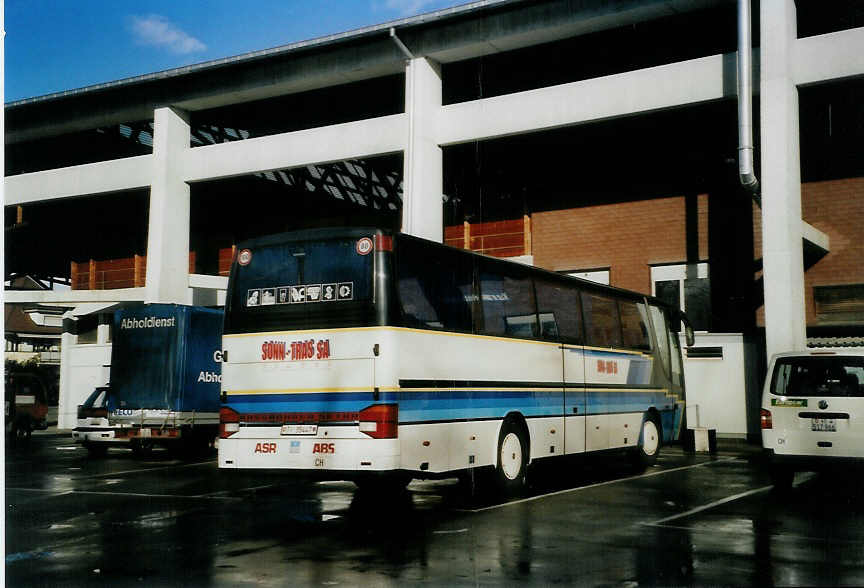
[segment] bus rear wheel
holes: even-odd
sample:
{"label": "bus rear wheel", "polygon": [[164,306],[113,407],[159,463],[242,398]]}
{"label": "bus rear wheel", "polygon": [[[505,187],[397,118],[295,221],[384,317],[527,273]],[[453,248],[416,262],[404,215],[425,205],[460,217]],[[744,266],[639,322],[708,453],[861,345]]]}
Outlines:
{"label": "bus rear wheel", "polygon": [[655,464],[660,451],[662,437],[661,428],[656,418],[650,414],[646,414],[643,419],[638,442],[636,450],[633,457],[634,466],[638,471],[642,471]]}
{"label": "bus rear wheel", "polygon": [[524,427],[512,419],[507,419],[503,424],[499,436],[495,477],[498,488],[507,494],[515,493],[523,489],[526,483],[529,452],[527,437]]}

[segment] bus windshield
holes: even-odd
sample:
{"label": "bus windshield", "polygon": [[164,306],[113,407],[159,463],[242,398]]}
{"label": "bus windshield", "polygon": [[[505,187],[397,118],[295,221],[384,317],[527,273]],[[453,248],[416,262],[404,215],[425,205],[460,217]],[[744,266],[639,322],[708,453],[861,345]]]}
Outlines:
{"label": "bus windshield", "polygon": [[226,305],[225,333],[260,332],[276,329],[364,326],[374,323],[374,286],[373,281],[374,255],[369,254],[372,250],[373,234],[363,236],[348,236],[325,239],[301,238],[266,238],[242,244],[232,266],[232,286]]}

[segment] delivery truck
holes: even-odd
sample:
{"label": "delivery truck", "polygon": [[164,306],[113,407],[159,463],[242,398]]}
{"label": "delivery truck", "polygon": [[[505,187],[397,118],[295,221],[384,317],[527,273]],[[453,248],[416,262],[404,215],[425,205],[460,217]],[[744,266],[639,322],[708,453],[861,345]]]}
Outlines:
{"label": "delivery truck", "polygon": [[[73,439],[89,448],[92,454],[102,454],[110,446],[126,445],[139,454],[147,454],[157,445],[175,448],[191,454],[200,454],[212,448],[218,435],[222,354],[221,343],[223,311],[208,308],[170,304],[147,304],[139,306],[123,308],[115,312],[113,327],[110,378],[103,400],[105,417],[79,411],[79,426],[73,430]],[[99,416],[100,423],[82,422],[81,417],[86,421]]]}

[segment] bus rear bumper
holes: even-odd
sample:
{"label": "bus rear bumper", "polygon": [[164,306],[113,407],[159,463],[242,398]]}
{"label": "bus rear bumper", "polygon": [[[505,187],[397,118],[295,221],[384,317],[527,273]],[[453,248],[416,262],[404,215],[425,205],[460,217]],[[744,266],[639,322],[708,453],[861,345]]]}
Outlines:
{"label": "bus rear bumper", "polygon": [[374,440],[281,437],[260,439],[244,438],[233,439],[227,438],[218,439],[218,464],[221,469],[278,469],[328,472],[382,472],[401,468],[398,439]]}

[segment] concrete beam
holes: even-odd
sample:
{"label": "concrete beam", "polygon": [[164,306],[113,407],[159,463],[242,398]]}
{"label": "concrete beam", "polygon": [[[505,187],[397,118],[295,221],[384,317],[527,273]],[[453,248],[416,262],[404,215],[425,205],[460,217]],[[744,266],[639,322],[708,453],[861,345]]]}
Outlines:
{"label": "concrete beam", "polygon": [[831,252],[831,241],[826,234],[821,231],[806,221],[801,220],[801,236],[805,241],[827,253]]}
{"label": "concrete beam", "polygon": [[293,44],[121,80],[14,103],[7,110],[6,144],[151,118],[154,108],[172,106],[191,111],[297,92],[402,72],[403,56],[387,35],[392,25],[417,57],[427,57],[442,63],[465,59],[628,25],[723,4],[727,0],[548,0],[541,2],[475,2],[437,12]]}
{"label": "concrete beam", "polygon": [[73,304],[97,303],[144,302],[146,293],[145,288],[129,288],[125,289],[97,290],[40,291],[25,291],[3,290],[3,298],[5,303],[40,303]]}
{"label": "concrete beam", "polygon": [[383,117],[228,143],[193,148],[184,153],[184,179],[190,182],[215,179],[273,170],[394,153],[404,149],[407,135],[407,117],[404,113]]}
{"label": "concrete beam", "polygon": [[198,288],[222,290],[227,289],[228,277],[224,276],[220,276],[200,274],[189,274],[189,287],[194,288]]}
{"label": "concrete beam", "polygon": [[797,39],[792,47],[792,66],[794,82],[799,86],[856,76],[864,76],[864,27],[832,33]]}
{"label": "concrete beam", "polygon": [[468,102],[444,106],[439,117],[438,140],[441,145],[454,144],[615,118],[685,105],[712,101],[735,96],[735,54],[712,56],[598,78]]}
{"label": "concrete beam", "polygon": [[151,181],[152,155],[138,156],[44,171],[5,177],[5,205],[16,205],[62,198],[123,191],[148,187]]}

